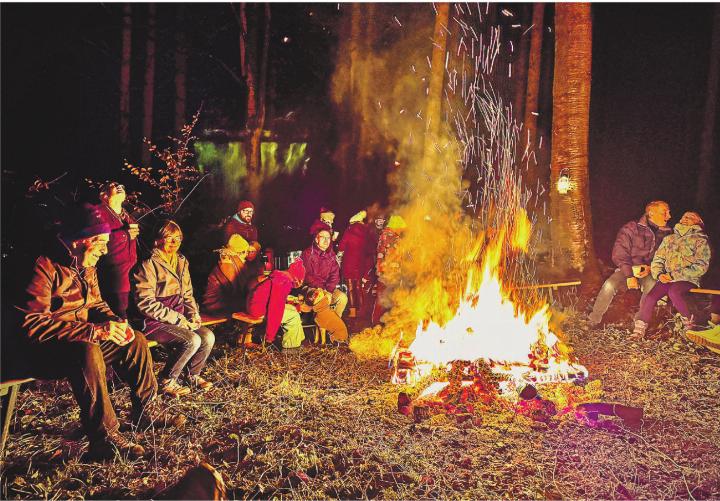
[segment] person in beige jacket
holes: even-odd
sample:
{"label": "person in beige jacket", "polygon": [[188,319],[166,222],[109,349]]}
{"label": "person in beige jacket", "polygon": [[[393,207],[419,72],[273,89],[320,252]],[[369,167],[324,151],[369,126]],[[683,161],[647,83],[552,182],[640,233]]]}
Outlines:
{"label": "person in beige jacket", "polygon": [[214,333],[202,325],[199,309],[194,297],[187,258],[178,252],[183,238],[182,229],[173,221],[167,221],[160,230],[150,258],[142,262],[134,275],[135,288],[134,292],[137,309],[142,316],[146,337],[168,347],[171,352],[159,377],[161,390],[170,396],[179,397],[189,393],[190,389],[180,383],[179,378],[187,365],[186,381],[202,392],[212,388],[212,383],[204,379],[200,375],[214,344]]}

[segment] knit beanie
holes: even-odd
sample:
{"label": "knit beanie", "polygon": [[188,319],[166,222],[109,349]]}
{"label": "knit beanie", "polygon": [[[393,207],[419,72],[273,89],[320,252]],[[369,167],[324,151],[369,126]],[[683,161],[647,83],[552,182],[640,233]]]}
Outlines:
{"label": "knit beanie", "polygon": [[242,236],[238,234],[232,234],[229,239],[225,247],[228,250],[232,252],[237,253],[243,252],[248,250],[250,246],[246,240]]}
{"label": "knit beanie", "polygon": [[321,231],[327,231],[332,235],[333,231],[331,227],[327,224],[318,219],[313,222],[310,228],[310,234],[314,237]]}
{"label": "knit beanie", "polygon": [[295,282],[303,282],[305,277],[306,271],[302,259],[297,259],[290,264],[287,271],[288,273]]}
{"label": "knit beanie", "polygon": [[66,242],[70,242],[92,237],[97,235],[111,232],[110,225],[104,221],[102,215],[97,206],[89,204],[84,204],[80,206],[71,207],[66,214],[61,225],[60,235]]}
{"label": "knit beanie", "polygon": [[237,211],[238,213],[247,208],[255,209],[254,205],[251,201],[247,200],[243,200],[238,204]]}
{"label": "knit beanie", "polygon": [[389,220],[386,227],[393,230],[405,229],[407,226],[404,220],[401,216],[397,215],[392,215]]}
{"label": "knit beanie", "polygon": [[367,216],[367,213],[364,209],[353,216],[349,219],[350,224],[358,222],[363,222]]}

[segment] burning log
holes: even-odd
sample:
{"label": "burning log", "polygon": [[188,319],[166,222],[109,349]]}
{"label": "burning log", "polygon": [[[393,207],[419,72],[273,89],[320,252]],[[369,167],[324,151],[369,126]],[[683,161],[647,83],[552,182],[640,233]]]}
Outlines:
{"label": "burning log", "polygon": [[608,403],[594,402],[592,403],[582,403],[577,406],[577,411],[584,417],[594,422],[599,422],[599,415],[621,418],[626,425],[631,428],[638,428],[642,425],[643,421],[644,412],[643,408],[631,407],[616,403]]}

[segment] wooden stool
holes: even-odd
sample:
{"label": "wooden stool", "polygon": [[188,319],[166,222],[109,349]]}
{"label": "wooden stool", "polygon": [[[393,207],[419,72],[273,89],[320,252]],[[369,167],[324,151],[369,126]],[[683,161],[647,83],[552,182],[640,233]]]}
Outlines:
{"label": "wooden stool", "polygon": [[252,338],[254,327],[264,321],[264,316],[258,317],[253,317],[244,312],[236,312],[231,315],[233,319],[239,322],[238,330],[237,345],[249,346],[253,345]]}

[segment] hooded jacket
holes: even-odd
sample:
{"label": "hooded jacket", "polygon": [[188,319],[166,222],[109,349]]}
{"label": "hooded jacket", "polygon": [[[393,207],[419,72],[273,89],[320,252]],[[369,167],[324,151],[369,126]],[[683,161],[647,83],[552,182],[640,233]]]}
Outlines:
{"label": "hooded jacket", "polygon": [[310,247],[304,250],[301,255],[306,271],[305,279],[304,283],[314,288],[321,288],[331,292],[336,288],[340,281],[340,269],[336,255],[330,246],[325,252],[321,251],[314,242]]}
{"label": "hooded jacket", "polygon": [[657,234],[651,229],[646,214],[637,221],[630,221],[619,230],[612,251],[612,261],[623,273],[627,277],[633,277],[632,265],[647,265],[652,262],[653,256],[664,238],[673,232],[668,226],[658,227]]}
{"label": "hooded jacket", "polygon": [[344,252],[341,267],[342,274],[345,279],[361,279],[370,271],[374,264],[375,256],[376,244],[373,237],[370,232],[375,230],[360,222],[351,223],[344,233],[339,246],[339,250]]}
{"label": "hooded jacket", "polygon": [[224,228],[225,242],[234,234],[240,234],[247,242],[258,241],[258,231],[255,225],[251,223],[246,223],[240,219],[239,215],[235,213],[226,224]]}
{"label": "hooded jacket", "polygon": [[219,261],[209,274],[207,285],[203,299],[203,310],[209,313],[230,313],[241,310],[244,305],[245,293],[245,283],[243,283],[243,275],[244,263],[240,258],[226,254],[221,251]]}
{"label": "hooded jacket", "polygon": [[36,259],[30,278],[15,309],[21,317],[21,329],[31,343],[40,343],[52,339],[68,341],[94,342],[94,322],[102,323],[108,320],[121,321],[112,311],[102,298],[98,285],[97,273],[94,267],[80,268],[68,250],[59,240],[50,257],[41,256]]}
{"label": "hooded jacket", "polygon": [[707,236],[699,225],[688,226],[686,232],[682,233],[681,229],[683,225],[674,226],[673,234],[666,237],[660,245],[652,261],[651,268],[652,277],[657,279],[660,274],[669,273],[673,282],[687,281],[699,286],[701,277],[708,271],[711,257],[711,251]]}
{"label": "hooded jacket", "polygon": [[266,320],[266,338],[269,342],[273,342],[276,336],[284,314],[287,297],[293,286],[293,281],[289,273],[283,271],[275,270],[264,280],[258,283],[252,287],[248,294],[247,301],[247,312],[250,316],[257,317],[265,316]]}
{"label": "hooded jacket", "polygon": [[150,334],[163,324],[168,324],[188,328],[187,322],[200,322],[200,315],[198,306],[194,298],[188,262],[184,255],[178,254],[177,269],[173,270],[168,262],[162,258],[159,249],[154,249],[150,258],[142,262],[134,274],[135,287],[134,292],[137,309],[143,318],[145,334]]}

